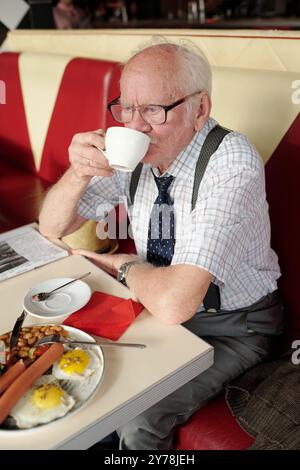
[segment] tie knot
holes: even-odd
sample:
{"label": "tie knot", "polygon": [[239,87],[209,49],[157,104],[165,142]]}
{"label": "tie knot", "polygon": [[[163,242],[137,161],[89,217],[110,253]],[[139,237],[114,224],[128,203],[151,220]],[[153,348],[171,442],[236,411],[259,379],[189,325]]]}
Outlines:
{"label": "tie knot", "polygon": [[166,194],[174,178],[172,175],[164,177],[156,177],[154,174],[154,178],[160,195],[162,196]]}

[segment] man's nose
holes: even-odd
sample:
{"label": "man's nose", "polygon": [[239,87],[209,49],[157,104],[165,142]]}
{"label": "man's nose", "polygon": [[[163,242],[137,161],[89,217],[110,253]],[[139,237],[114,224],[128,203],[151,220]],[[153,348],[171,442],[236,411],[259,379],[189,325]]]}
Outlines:
{"label": "man's nose", "polygon": [[134,110],[133,114],[132,119],[129,123],[126,124],[126,127],[143,132],[149,132],[151,129],[151,125],[149,124],[143,119],[138,110]]}

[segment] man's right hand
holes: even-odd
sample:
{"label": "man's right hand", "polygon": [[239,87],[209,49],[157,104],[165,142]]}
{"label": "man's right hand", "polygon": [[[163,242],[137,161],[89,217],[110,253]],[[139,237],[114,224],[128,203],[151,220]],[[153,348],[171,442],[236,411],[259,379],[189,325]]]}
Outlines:
{"label": "man's right hand", "polygon": [[105,132],[99,128],[99,130],[76,134],[73,138],[69,150],[69,158],[71,165],[71,169],[75,175],[77,177],[83,180],[88,180],[94,176],[106,176],[111,177],[113,174],[113,170],[109,165],[108,161],[100,149],[105,149]]}

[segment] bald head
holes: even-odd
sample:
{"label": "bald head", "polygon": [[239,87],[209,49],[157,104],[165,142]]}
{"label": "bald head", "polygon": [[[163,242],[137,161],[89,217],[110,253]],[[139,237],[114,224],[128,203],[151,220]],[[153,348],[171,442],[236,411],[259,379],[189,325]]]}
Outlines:
{"label": "bald head", "polygon": [[141,63],[153,62],[156,66],[160,68],[165,67],[167,63],[169,67],[175,65],[180,66],[180,62],[179,58],[178,47],[173,44],[169,44],[165,43],[165,44],[154,45],[146,48],[138,52],[132,57],[131,57],[124,68],[138,65]]}
{"label": "bald head", "polygon": [[122,79],[129,71],[146,75],[150,71],[163,78],[173,91],[170,90],[170,95],[175,95],[181,92],[185,94],[192,93],[198,90],[206,90],[210,96],[211,90],[211,70],[206,58],[185,47],[179,45],[167,43],[163,43],[150,46],[138,52],[132,57],[128,61],[123,70]]}

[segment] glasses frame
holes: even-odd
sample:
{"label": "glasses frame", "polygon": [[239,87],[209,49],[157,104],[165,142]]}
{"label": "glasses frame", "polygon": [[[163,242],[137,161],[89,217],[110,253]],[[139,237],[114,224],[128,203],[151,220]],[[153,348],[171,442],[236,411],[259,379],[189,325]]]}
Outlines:
{"label": "glasses frame", "polygon": [[[178,106],[186,101],[190,98],[199,94],[203,91],[199,90],[184,97],[169,105],[152,104],[144,105],[147,106],[158,106],[165,110],[165,118],[163,122],[159,124],[153,124],[156,125],[164,125],[167,120],[167,113],[172,109]],[[116,104],[120,105],[120,96],[119,96],[107,104],[107,107],[113,118],[118,122],[120,122],[124,124],[130,123],[133,117],[133,113],[132,112],[132,117],[130,121],[125,122],[121,121],[118,121],[114,116],[111,109],[113,105],[117,105]],[[130,107],[133,112],[136,110],[138,111],[142,119],[148,124],[152,125],[152,124],[145,120],[141,114],[140,109],[144,107],[143,105],[141,106],[132,106]]]}

